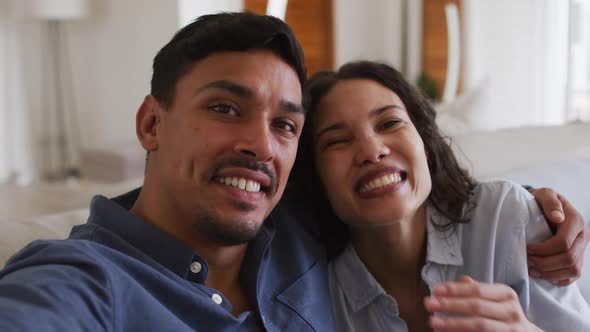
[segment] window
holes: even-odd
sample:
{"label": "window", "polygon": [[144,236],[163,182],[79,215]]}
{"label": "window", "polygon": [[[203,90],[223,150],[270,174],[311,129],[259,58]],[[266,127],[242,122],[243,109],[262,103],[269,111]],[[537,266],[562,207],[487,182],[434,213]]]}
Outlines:
{"label": "window", "polygon": [[577,120],[590,121],[590,0],[571,0],[570,5],[570,34],[569,53],[570,60],[567,97],[568,103],[568,120]]}

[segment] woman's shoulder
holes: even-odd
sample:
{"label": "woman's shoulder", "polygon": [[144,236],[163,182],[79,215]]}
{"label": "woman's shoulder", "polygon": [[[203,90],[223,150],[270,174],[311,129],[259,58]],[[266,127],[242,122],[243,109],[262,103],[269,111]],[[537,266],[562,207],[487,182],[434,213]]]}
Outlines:
{"label": "woman's shoulder", "polygon": [[526,203],[534,199],[530,193],[521,185],[506,179],[488,179],[490,180],[479,181],[476,186],[474,192],[474,198],[480,200],[516,200],[522,203]]}
{"label": "woman's shoulder", "polygon": [[531,194],[522,186],[508,180],[500,179],[493,179],[479,182],[475,188],[471,201],[475,214],[496,216],[510,217],[525,221],[527,220],[530,213],[535,213],[538,211],[533,211],[536,204]]}
{"label": "woman's shoulder", "polygon": [[504,230],[509,231],[517,229],[521,229],[528,233],[533,233],[542,238],[548,229],[546,222],[534,198],[522,185],[503,179],[493,179],[485,181],[479,182],[474,191],[472,201],[471,222],[489,227],[493,226],[498,231]]}

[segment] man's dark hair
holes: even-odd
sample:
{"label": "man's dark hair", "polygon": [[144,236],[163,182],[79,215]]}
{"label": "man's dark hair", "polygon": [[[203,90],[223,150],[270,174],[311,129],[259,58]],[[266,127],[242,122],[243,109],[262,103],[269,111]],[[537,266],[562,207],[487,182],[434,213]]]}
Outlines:
{"label": "man's dark hair", "polygon": [[378,83],[397,94],[406,107],[408,114],[424,143],[432,184],[432,189],[427,199],[431,205],[451,222],[434,224],[440,230],[451,228],[456,223],[465,223],[469,221],[464,212],[475,187],[475,181],[458,163],[447,140],[440,132],[435,120],[435,111],[426,98],[415,88],[404,79],[402,74],[388,65],[367,61],[347,63],[336,72],[326,71],[317,73],[310,78],[304,88],[304,106],[307,112],[306,123],[301,136],[298,155],[293,172],[292,185],[310,201],[320,221],[320,235],[327,245],[330,256],[335,256],[348,244],[350,236],[348,227],[338,220],[327,199],[315,166],[313,133],[315,113],[322,98],[340,81],[354,79],[367,79]]}
{"label": "man's dark hair", "polygon": [[159,102],[168,107],[172,105],[174,100],[176,84],[183,76],[189,72],[196,63],[215,52],[232,51],[245,51],[255,49],[262,49],[271,51],[281,58],[295,70],[302,86],[306,77],[306,70],[302,48],[290,27],[278,18],[258,15],[251,13],[243,12],[241,13],[223,13],[201,16],[177,32],[172,39],[158,53],[154,59],[153,66],[153,74],[151,82],[151,93]]}

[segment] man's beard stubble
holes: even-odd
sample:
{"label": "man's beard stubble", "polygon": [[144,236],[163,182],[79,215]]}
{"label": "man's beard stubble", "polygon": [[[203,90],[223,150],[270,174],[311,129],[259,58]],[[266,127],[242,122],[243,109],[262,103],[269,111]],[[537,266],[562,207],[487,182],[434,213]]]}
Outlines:
{"label": "man's beard stubble", "polygon": [[[194,230],[206,236],[211,241],[220,245],[226,246],[230,246],[243,244],[255,238],[259,231],[264,221],[257,223],[256,221],[248,220],[222,220],[213,216],[213,215],[205,213],[199,216],[194,222]],[[249,211],[255,208],[249,204],[241,202],[236,202],[235,204],[238,209],[245,212]]]}

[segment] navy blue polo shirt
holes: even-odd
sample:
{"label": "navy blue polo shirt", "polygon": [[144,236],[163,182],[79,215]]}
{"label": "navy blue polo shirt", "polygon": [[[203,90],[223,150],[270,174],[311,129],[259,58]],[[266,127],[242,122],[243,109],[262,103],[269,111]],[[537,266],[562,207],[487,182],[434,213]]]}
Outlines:
{"label": "navy blue polo shirt", "polygon": [[308,233],[289,211],[289,204],[280,204],[266,221],[255,239],[249,244],[240,277],[256,310],[233,317],[231,304],[222,293],[205,285],[208,270],[206,261],[195,252],[156,227],[128,212],[140,190],[136,190],[112,200],[99,196],[93,198],[87,223],[74,227],[67,240],[35,241],[14,256],[0,273],[0,331],[258,331],[332,331],[333,326],[327,281],[326,263],[322,246]]}

